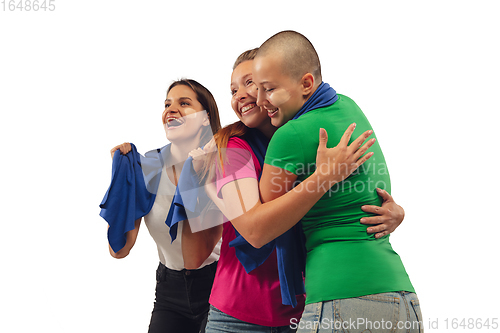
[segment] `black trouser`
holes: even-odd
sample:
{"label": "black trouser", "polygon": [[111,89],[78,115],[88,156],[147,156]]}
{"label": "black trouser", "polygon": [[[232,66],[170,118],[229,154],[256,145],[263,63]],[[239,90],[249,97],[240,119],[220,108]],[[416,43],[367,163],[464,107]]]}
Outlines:
{"label": "black trouser", "polygon": [[206,321],[209,308],[209,298],[217,266],[217,261],[200,269],[194,270],[183,269],[182,271],[171,270],[160,263],[157,270],[157,274],[156,297],[149,327],[149,333],[196,333],[205,331]]}

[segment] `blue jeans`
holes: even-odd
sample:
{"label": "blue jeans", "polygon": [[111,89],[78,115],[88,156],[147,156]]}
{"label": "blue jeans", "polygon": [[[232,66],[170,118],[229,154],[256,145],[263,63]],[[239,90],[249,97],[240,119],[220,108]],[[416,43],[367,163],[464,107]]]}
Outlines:
{"label": "blue jeans", "polygon": [[300,322],[290,326],[298,328],[298,333],[342,333],[346,332],[353,333],[360,332],[383,333],[423,333],[423,320],[421,314],[419,302],[416,294],[403,291],[369,295],[360,297],[343,299],[314,303],[306,305]]}
{"label": "blue jeans", "polygon": [[245,322],[228,315],[211,305],[208,316],[208,320],[206,328],[206,333],[217,333],[222,332],[233,333],[238,332],[247,333],[291,333],[297,331],[288,326],[274,327],[269,327]]}

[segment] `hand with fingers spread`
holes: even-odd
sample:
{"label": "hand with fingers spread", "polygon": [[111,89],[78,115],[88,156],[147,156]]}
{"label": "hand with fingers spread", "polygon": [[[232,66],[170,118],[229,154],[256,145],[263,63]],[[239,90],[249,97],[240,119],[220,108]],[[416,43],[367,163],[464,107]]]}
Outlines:
{"label": "hand with fingers spread", "polygon": [[365,205],[360,208],[365,212],[377,214],[377,216],[361,218],[360,222],[364,224],[375,225],[367,228],[367,232],[371,234],[375,233],[375,238],[380,238],[391,233],[400,225],[404,218],[405,213],[403,208],[395,203],[395,201],[389,193],[383,189],[377,188],[378,195],[383,199],[383,203],[381,207],[372,205]]}
{"label": "hand with fingers spread", "polygon": [[120,150],[120,152],[124,155],[131,151],[131,144],[127,142],[124,143],[116,146],[110,150],[111,156],[112,159],[114,155],[114,154],[116,150]]}
{"label": "hand with fingers spread", "polygon": [[338,145],[333,148],[327,148],[328,135],[325,129],[321,128],[319,143],[316,160],[316,170],[320,176],[325,177],[328,182],[332,185],[345,179],[361,165],[369,159],[374,154],[371,152],[363,156],[370,147],[376,142],[374,138],[365,143],[366,139],[374,132],[371,129],[365,132],[349,145],[348,143],[357,124],[351,124],[344,133]]}

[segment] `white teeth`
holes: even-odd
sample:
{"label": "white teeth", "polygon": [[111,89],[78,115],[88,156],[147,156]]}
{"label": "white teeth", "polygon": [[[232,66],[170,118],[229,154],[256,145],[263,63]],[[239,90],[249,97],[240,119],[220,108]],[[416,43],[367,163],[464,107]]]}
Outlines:
{"label": "white teeth", "polygon": [[167,118],[167,125],[170,127],[176,127],[182,125],[182,121],[174,117],[169,117],[171,118]]}
{"label": "white teeth", "polygon": [[246,106],[244,106],[241,110],[241,112],[242,114],[254,108],[255,106],[255,104],[251,103],[253,104],[250,104]]}
{"label": "white teeth", "polygon": [[268,109],[267,111],[269,116],[272,116],[277,113],[278,109],[277,107],[276,109],[272,110]]}

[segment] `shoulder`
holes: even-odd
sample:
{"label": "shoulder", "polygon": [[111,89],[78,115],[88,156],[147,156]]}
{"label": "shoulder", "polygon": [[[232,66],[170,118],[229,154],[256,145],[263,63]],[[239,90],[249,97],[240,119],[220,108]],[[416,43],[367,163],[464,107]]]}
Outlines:
{"label": "shoulder", "polygon": [[339,98],[337,102],[332,105],[333,106],[338,103],[338,106],[346,107],[350,107],[359,108],[357,104],[356,104],[354,100],[347,96],[339,94]]}
{"label": "shoulder", "polygon": [[251,147],[248,142],[243,139],[239,137],[231,137],[228,141],[227,148],[223,150],[223,155],[227,156],[224,159],[224,165],[226,162],[233,163],[237,162],[242,163],[246,163],[250,160],[256,158],[254,153]]}
{"label": "shoulder", "polygon": [[305,128],[301,126],[302,122],[296,123],[301,118],[287,122],[277,130],[271,139],[265,158],[264,163],[294,172],[287,166],[291,163],[295,163],[303,155],[303,138],[308,137],[308,133],[305,132]]}
{"label": "shoulder", "polygon": [[277,129],[276,131],[271,139],[271,141],[275,140],[275,138],[288,137],[293,137],[297,134],[296,124],[301,122],[302,117],[294,120],[290,120],[286,123]]}
{"label": "shoulder", "polygon": [[247,150],[252,151],[252,150],[250,146],[247,141],[246,142],[243,138],[237,137],[231,137],[228,141],[227,148],[239,148]]}
{"label": "shoulder", "polygon": [[354,102],[351,98],[347,96],[342,94],[338,94],[339,100],[339,101],[350,102]]}

